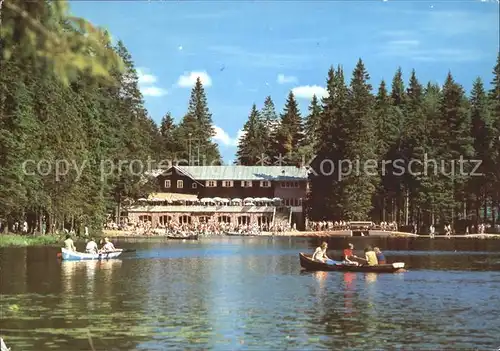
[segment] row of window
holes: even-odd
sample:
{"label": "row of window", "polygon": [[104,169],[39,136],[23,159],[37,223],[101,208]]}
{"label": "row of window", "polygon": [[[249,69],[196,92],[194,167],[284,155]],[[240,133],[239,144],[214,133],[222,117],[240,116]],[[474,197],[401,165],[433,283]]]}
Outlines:
{"label": "row of window", "polygon": [[[299,182],[281,182],[281,188],[300,188]],[[208,180],[204,182],[206,187],[217,187],[217,181],[212,180]],[[253,186],[253,181],[241,181],[241,187],[248,188]],[[271,187],[271,181],[260,181],[260,188],[267,188]],[[222,181],[222,187],[234,187],[234,181]],[[177,180],[176,188],[184,188],[183,180]],[[171,188],[171,180],[165,180],[164,184],[165,188]],[[192,184],[192,188],[196,190],[198,183],[194,182]]]}
{"label": "row of window", "polygon": [[289,199],[283,199],[283,204],[286,206],[302,206],[302,199],[300,198],[291,198]]}
{"label": "row of window", "polygon": [[[251,224],[251,220],[250,216],[242,216],[237,217],[237,223],[240,225],[246,225]],[[178,222],[181,224],[191,224],[192,220],[192,217],[188,215],[183,215],[178,218]],[[256,219],[259,225],[267,224],[271,224],[271,217],[267,216],[261,216]],[[167,215],[159,217],[160,224],[166,225],[172,221],[172,217]],[[231,223],[231,217],[226,215],[218,217],[218,223]],[[148,215],[140,215],[139,220],[143,222],[152,222],[152,216]],[[208,223],[212,219],[208,216],[202,216],[198,218],[198,223]]]}

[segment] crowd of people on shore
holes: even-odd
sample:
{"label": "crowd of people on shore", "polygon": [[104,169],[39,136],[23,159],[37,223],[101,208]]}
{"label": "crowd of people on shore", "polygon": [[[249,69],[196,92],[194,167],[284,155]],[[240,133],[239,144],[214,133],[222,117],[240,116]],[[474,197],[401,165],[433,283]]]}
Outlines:
{"label": "crowd of people on shore", "polygon": [[361,264],[365,264],[369,266],[374,266],[379,265],[386,264],[385,256],[380,249],[381,248],[375,247],[367,246],[364,251],[364,258],[355,255],[353,249],[354,251],[354,246],[351,242],[347,246],[343,251],[342,256],[340,260],[334,260],[327,256],[328,243],[323,242],[320,246],[316,248],[312,256],[312,260],[332,265],[340,264],[345,265],[350,265],[357,266]]}
{"label": "crowd of people on shore", "polygon": [[[307,229],[311,231],[335,231],[348,230],[352,229],[352,224],[348,221],[340,220],[342,221],[309,221],[308,224]],[[378,224],[373,223],[375,222],[370,222],[370,224],[361,226],[357,225],[356,228],[368,230],[398,231],[398,226],[396,222],[381,222]]]}
{"label": "crowd of people on shore", "polygon": [[274,224],[269,223],[255,224],[235,224],[210,220],[205,223],[179,223],[171,221],[167,223],[160,223],[155,228],[150,221],[129,222],[118,224],[113,222],[109,222],[104,225],[104,229],[111,230],[119,230],[130,235],[161,236],[161,235],[172,236],[185,236],[189,235],[210,236],[215,236],[224,235],[228,233],[247,235],[260,235],[266,233],[272,233],[276,235],[296,230],[294,225],[290,226],[288,222],[282,219],[276,218]]}

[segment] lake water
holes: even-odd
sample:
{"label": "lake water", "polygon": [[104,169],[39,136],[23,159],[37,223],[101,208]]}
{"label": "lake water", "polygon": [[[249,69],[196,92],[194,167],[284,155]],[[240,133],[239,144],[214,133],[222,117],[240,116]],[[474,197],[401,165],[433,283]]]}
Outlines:
{"label": "lake water", "polygon": [[[1,335],[13,351],[79,350],[214,350],[497,350],[500,346],[500,240],[442,239],[387,239],[355,238],[351,240],[360,251],[368,243],[382,247],[389,262],[405,261],[409,272],[394,274],[377,274],[327,272],[303,273],[299,264],[298,251],[312,252],[319,239],[293,238],[227,238],[194,242],[150,241],[122,242],[117,246],[138,249],[135,253],[123,254],[122,259],[99,262],[59,262],[56,258],[58,248],[12,248],[0,250]],[[344,239],[330,239],[330,247],[340,249],[348,242]]]}

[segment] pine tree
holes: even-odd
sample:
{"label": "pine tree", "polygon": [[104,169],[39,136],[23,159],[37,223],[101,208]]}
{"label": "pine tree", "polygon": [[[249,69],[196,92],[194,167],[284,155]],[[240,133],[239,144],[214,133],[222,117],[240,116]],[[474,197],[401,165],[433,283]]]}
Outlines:
{"label": "pine tree", "polygon": [[266,136],[266,130],[255,104],[253,104],[252,108],[247,121],[244,126],[243,130],[244,134],[240,140],[238,145],[237,156],[237,163],[240,165],[254,166],[252,165],[262,165],[265,161],[265,146],[263,142]]}
{"label": "pine tree", "polygon": [[280,122],[278,116],[276,112],[275,106],[271,96],[267,96],[264,101],[264,105],[260,112],[260,118],[266,130],[264,144],[266,148],[266,158],[269,164],[273,163],[275,158],[279,153],[278,149],[279,147],[277,142],[276,137]]}
{"label": "pine tree", "polygon": [[320,103],[316,95],[314,95],[308,108],[309,114],[306,119],[304,125],[304,139],[303,141],[304,145],[312,146],[313,150],[318,139],[320,124],[321,115],[322,111]]}
{"label": "pine tree", "polygon": [[[491,107],[492,125],[493,123],[494,142],[492,148],[492,158],[494,161],[493,169],[495,170],[492,184],[491,195],[493,204],[492,208],[498,208],[500,201],[500,127],[500,52],[497,57],[497,61],[493,71],[493,79],[491,83],[492,88],[489,93],[489,98]],[[499,221],[500,214],[498,213],[493,217],[493,222],[496,223]]]}
{"label": "pine tree", "polygon": [[[474,151],[474,160],[480,160],[481,164],[474,174],[471,174],[468,185],[469,202],[475,210],[476,217],[478,220],[480,216],[479,209],[486,203],[488,199],[487,195],[490,191],[491,185],[490,179],[494,178],[494,161],[492,158],[495,135],[489,107],[488,97],[481,79],[477,78],[474,83],[471,93],[470,100],[471,128],[471,135],[473,139]],[[481,174],[484,176],[476,176],[475,173]]]}
{"label": "pine tree", "polygon": [[173,117],[171,115],[169,111],[162,119],[160,125],[159,131],[161,138],[160,137],[161,143],[161,150],[160,154],[169,159],[173,160],[175,154],[178,148],[178,145],[175,138],[176,128]]}
{"label": "pine tree", "polygon": [[461,159],[470,160],[473,155],[473,141],[470,135],[470,115],[468,111],[468,105],[463,88],[458,84],[454,80],[449,72],[443,87],[442,98],[440,104],[440,117],[438,127],[435,131],[434,137],[437,142],[437,153],[443,165],[439,165],[442,181],[447,184],[443,188],[444,201],[441,205],[441,216],[444,221],[450,221],[453,223],[458,210],[462,212],[460,208],[466,199],[466,191],[465,186],[468,179],[468,174],[471,164],[465,163],[461,169],[459,163]]}
{"label": "pine tree", "polygon": [[[300,146],[301,146],[304,135],[303,128],[303,123],[299,107],[293,93],[291,90],[285,104],[284,110],[281,116],[280,123],[276,133],[276,139],[278,143],[278,156],[287,157],[285,162],[292,163],[299,161],[299,155],[298,151]],[[282,162],[279,157],[277,163]]]}
{"label": "pine tree", "polygon": [[[394,128],[398,129],[399,138],[392,146],[388,154],[388,160],[392,160],[394,162],[404,159],[404,131],[405,119],[404,112],[406,99],[406,95],[402,72],[399,66],[392,80],[391,89],[391,99],[393,104],[394,122]],[[394,163],[392,163],[387,170],[387,174],[391,174],[392,176],[387,184],[391,186],[388,190],[389,197],[386,202],[389,204],[390,212],[390,220],[401,223],[402,214],[402,210],[404,206],[404,187],[403,178],[399,176],[400,170],[396,168]]]}
{"label": "pine tree", "polygon": [[359,168],[356,168],[342,179],[342,187],[341,200],[344,217],[351,220],[366,220],[373,207],[372,202],[379,179],[376,153],[377,149],[375,138],[374,99],[371,93],[372,86],[368,83],[370,78],[361,58],[354,69],[349,89],[348,114],[344,124],[345,132],[345,151],[346,159],[355,164],[359,159]]}
{"label": "pine tree", "polygon": [[[211,140],[215,135],[215,130],[213,125],[212,116],[209,110],[205,92],[199,76],[191,92],[187,114],[179,125],[178,135],[183,138],[187,137],[185,141],[190,140],[192,151],[196,149],[196,153],[191,153],[191,164],[201,164],[214,165],[222,163],[218,145]],[[189,157],[189,145],[185,145],[183,155],[187,160]],[[198,150],[200,153],[200,158],[198,161]]]}
{"label": "pine tree", "polygon": [[345,154],[345,131],[344,126],[346,122],[348,110],[348,90],[346,86],[342,67],[339,65],[336,72],[333,67],[329,68],[326,87],[328,94],[322,101],[323,106],[319,124],[318,142],[315,146],[315,152],[316,156],[311,165],[310,180],[311,184],[307,202],[307,212],[312,220],[341,220],[343,215],[340,201],[341,189],[339,165]]}
{"label": "pine tree", "polygon": [[377,157],[379,161],[379,166],[382,171],[382,176],[381,181],[378,187],[378,196],[374,203],[376,211],[373,215],[383,221],[387,221],[386,213],[391,211],[390,204],[387,200],[392,198],[391,190],[395,180],[394,179],[392,164],[386,164],[385,160],[391,160],[391,155],[392,147],[396,144],[400,137],[400,131],[397,125],[398,121],[392,105],[392,99],[387,90],[385,81],[381,81],[375,101],[374,111],[376,127],[377,143]]}

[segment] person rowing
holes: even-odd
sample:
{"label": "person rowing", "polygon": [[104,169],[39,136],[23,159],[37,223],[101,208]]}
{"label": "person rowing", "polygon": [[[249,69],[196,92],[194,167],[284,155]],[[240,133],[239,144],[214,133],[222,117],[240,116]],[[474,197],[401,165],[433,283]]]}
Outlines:
{"label": "person rowing", "polygon": [[98,246],[93,237],[87,242],[86,247],[86,253],[95,254],[98,252]]}
{"label": "person rowing", "polygon": [[354,245],[351,243],[349,243],[347,248],[343,250],[343,264],[348,265],[360,265],[358,264],[360,263],[355,260],[366,260],[353,254]]}
{"label": "person rowing", "polygon": [[325,242],[324,242],[318,247],[317,247],[312,257],[312,260],[332,265],[336,263],[335,261],[329,258],[326,254],[327,249],[329,245]]}
{"label": "person rowing", "polygon": [[101,252],[109,252],[118,251],[114,246],[112,242],[106,237],[104,239],[104,244],[100,251]]}

